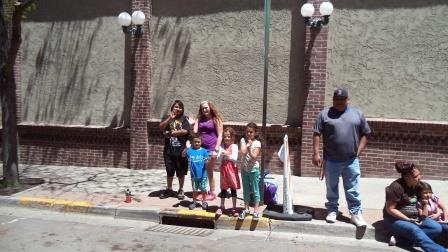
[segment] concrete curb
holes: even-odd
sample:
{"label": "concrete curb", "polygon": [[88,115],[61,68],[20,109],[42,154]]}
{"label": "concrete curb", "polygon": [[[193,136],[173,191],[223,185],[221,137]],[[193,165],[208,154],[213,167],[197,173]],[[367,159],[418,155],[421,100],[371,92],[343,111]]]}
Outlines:
{"label": "concrete curb", "polygon": [[387,236],[381,227],[374,227],[369,225],[365,228],[357,228],[351,224],[342,222],[338,222],[330,225],[324,221],[319,220],[303,221],[282,221],[270,219],[262,217],[257,221],[253,221],[252,216],[247,216],[244,221],[239,220],[235,217],[221,215],[218,219],[214,213],[201,210],[173,209],[143,208],[116,206],[108,206],[94,205],[89,202],[81,201],[72,201],[57,199],[44,198],[22,197],[0,196],[0,205],[36,208],[62,212],[103,215],[118,218],[133,219],[151,221],[162,223],[165,217],[177,218],[192,221],[198,224],[207,222],[212,223],[215,229],[243,230],[281,232],[285,232],[303,234],[311,234],[327,236],[377,240],[382,241],[386,241]]}

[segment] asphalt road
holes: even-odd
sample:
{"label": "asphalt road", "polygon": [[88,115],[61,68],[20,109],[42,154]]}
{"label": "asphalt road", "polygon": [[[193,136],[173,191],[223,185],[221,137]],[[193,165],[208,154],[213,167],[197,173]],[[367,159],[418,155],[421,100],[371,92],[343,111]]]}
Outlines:
{"label": "asphalt road", "polygon": [[138,220],[116,219],[112,217],[54,212],[50,211],[17,207],[0,207],[0,251],[10,252],[21,251],[56,251],[60,252],[85,251],[202,251],[270,251],[275,252],[288,251],[326,251],[330,252],[347,251],[404,251],[395,247],[389,247],[385,244],[370,240],[359,240],[347,238],[337,238],[303,234],[254,231],[217,230],[163,225],[156,223]]}

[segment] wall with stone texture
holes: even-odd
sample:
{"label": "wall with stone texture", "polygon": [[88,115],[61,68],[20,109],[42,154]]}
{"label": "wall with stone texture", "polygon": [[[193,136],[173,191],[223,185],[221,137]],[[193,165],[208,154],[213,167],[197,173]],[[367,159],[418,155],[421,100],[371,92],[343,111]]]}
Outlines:
{"label": "wall with stone texture", "polygon": [[329,30],[328,81],[326,88],[326,105],[331,105],[332,90],[341,83],[349,89],[352,104],[361,108],[368,117],[412,119],[436,121],[448,121],[448,43],[447,39],[448,31],[446,27],[448,7],[448,2],[444,0],[411,1],[405,0],[390,1],[382,0],[371,0],[361,1],[341,0],[334,3],[335,11],[331,17]]}
{"label": "wall with stone texture", "polygon": [[[184,102],[187,114],[196,114],[201,100],[212,100],[222,112],[225,121],[242,122],[262,122],[262,104],[264,52],[263,1],[245,0],[198,0],[194,1],[176,0],[154,0],[152,8],[151,33],[152,45],[151,118],[158,119],[166,113],[174,99],[180,99]],[[267,123],[299,125],[301,121],[303,98],[302,99],[304,45],[303,38],[303,20],[300,16],[298,3],[293,0],[272,1],[268,100]]]}
{"label": "wall with stone texture", "polygon": [[103,0],[87,1],[50,0],[39,2],[37,10],[30,14],[23,24],[22,63],[22,85],[18,88],[21,92],[22,112],[22,121],[27,122],[70,125],[86,125],[115,126],[123,124],[124,118],[123,114],[125,99],[125,38],[116,20],[117,13],[130,10],[130,1],[111,1]]}

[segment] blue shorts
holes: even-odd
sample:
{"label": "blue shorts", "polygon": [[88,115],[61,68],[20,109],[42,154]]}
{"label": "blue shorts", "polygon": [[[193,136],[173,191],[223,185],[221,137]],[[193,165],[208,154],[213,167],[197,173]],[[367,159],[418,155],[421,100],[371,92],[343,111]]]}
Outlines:
{"label": "blue shorts", "polygon": [[203,177],[205,178],[192,178],[193,190],[196,191],[206,192],[207,190],[207,177]]}

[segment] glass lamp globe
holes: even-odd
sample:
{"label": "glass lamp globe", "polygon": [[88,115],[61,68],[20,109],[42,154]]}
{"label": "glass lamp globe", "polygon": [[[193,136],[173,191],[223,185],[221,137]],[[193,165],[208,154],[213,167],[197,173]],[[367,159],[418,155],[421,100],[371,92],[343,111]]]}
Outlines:
{"label": "glass lamp globe", "polygon": [[313,5],[310,3],[305,3],[301,8],[301,15],[304,17],[311,17],[314,13],[315,10]]}
{"label": "glass lamp globe", "polygon": [[131,23],[131,17],[127,12],[123,12],[118,15],[118,21],[121,26],[129,26]]}
{"label": "glass lamp globe", "polygon": [[333,6],[331,2],[323,2],[320,6],[319,10],[321,14],[321,15],[326,16],[330,16],[332,14],[333,10]]}
{"label": "glass lamp globe", "polygon": [[132,14],[132,22],[136,25],[141,25],[143,24],[145,20],[145,16],[143,12],[141,11],[134,11]]}

